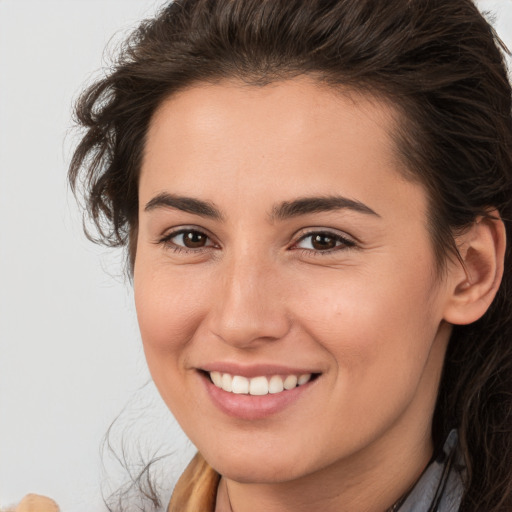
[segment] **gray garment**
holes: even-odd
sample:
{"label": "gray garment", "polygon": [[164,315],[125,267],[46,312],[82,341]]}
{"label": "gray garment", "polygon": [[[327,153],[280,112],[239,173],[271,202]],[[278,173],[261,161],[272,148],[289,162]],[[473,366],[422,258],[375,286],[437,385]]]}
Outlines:
{"label": "gray garment", "polygon": [[461,500],[464,491],[465,467],[462,455],[458,449],[458,436],[456,430],[452,430],[449,434],[443,447],[442,453],[428,466],[403,503],[399,508],[397,512],[458,512]]}

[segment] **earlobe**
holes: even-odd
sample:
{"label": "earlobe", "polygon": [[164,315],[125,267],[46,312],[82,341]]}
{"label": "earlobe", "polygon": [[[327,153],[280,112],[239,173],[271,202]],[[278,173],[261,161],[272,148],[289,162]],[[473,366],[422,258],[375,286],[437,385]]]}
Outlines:
{"label": "earlobe", "polygon": [[463,325],[474,322],[483,316],[492,302],[499,288],[502,279],[506,244],[506,235],[504,223],[496,210],[489,211],[489,216],[478,218],[469,229],[457,239],[457,243],[463,264],[459,260],[451,263],[449,282],[450,290],[450,296],[445,311],[444,319],[449,323]]}

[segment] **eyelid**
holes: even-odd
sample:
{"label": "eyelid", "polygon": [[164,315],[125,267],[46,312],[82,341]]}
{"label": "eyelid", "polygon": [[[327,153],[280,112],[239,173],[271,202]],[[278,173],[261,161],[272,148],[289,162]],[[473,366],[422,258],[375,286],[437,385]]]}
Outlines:
{"label": "eyelid", "polygon": [[[335,229],[322,227],[312,227],[310,228],[304,228],[295,234],[293,244],[290,249],[296,248],[298,250],[302,250],[306,252],[327,254],[346,249],[351,249],[357,246],[358,241],[354,237],[343,232],[341,232]],[[329,236],[333,238],[337,241],[341,242],[339,248],[328,249],[324,250],[306,249],[297,247],[298,244],[309,237],[319,234]]]}
{"label": "eyelid", "polygon": [[[211,249],[219,246],[209,231],[201,227],[193,225],[183,225],[174,227],[166,231],[164,235],[158,237],[155,243],[170,246],[177,250],[196,253],[202,251]],[[206,236],[211,243],[202,247],[196,248],[191,248],[176,244],[170,240],[177,236],[188,232],[196,232]]]}
{"label": "eyelid", "polygon": [[341,238],[355,244],[360,244],[363,242],[358,237],[344,230],[336,228],[319,225],[314,225],[312,226],[307,226],[299,229],[293,234],[292,239],[298,240],[302,237],[313,234],[324,233],[322,234],[327,234]]}
{"label": "eyelid", "polygon": [[[327,254],[346,249],[354,248],[358,242],[350,235],[332,228],[318,227],[312,227],[308,228],[303,228],[294,235],[294,241],[289,248],[311,253],[319,253]],[[154,243],[169,246],[177,251],[182,251],[194,253],[215,248],[219,248],[219,244],[215,240],[214,236],[210,234],[208,230],[196,225],[183,225],[174,227],[166,231],[164,235],[160,236]],[[308,249],[297,247],[298,244],[305,239],[319,234],[331,237],[341,244],[335,248],[323,250]],[[196,232],[206,236],[210,243],[202,247],[195,248],[191,248],[171,242],[173,238],[188,232]]]}

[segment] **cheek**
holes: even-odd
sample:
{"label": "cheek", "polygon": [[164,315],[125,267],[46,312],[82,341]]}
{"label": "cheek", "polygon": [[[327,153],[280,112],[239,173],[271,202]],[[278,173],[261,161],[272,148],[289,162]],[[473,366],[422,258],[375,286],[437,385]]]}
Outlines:
{"label": "cheek", "polygon": [[372,272],[346,272],[309,283],[306,288],[307,292],[296,290],[294,295],[301,298],[295,305],[300,308],[303,325],[310,335],[330,353],[338,373],[337,385],[347,386],[347,380],[355,394],[369,392],[369,388],[398,392],[402,388],[414,385],[426,364],[440,321],[435,305],[436,301],[432,298],[433,288],[429,272],[422,265],[422,272],[418,273],[415,263],[400,269],[400,274],[382,271],[382,275]]}
{"label": "cheek", "polygon": [[199,298],[204,296],[204,286],[199,279],[188,279],[181,273],[174,271],[147,268],[142,261],[135,269],[134,276],[134,292],[137,315],[140,331],[150,370],[158,363],[157,358],[161,357],[165,358],[165,364],[169,364],[168,357],[179,358],[182,349],[193,336],[200,322],[200,315],[204,308]]}
{"label": "cheek", "polygon": [[195,280],[184,279],[182,273],[171,272],[167,269],[152,269],[141,264],[134,270],[134,294],[138,320],[146,361],[153,380],[163,400],[183,427],[189,431],[193,425],[189,425],[187,411],[199,407],[194,395],[183,393],[189,378],[191,377],[187,360],[188,348],[200,322],[204,305],[200,304],[201,284]]}
{"label": "cheek", "polygon": [[308,326],[316,332],[319,339],[330,340],[333,345],[333,349],[345,340],[350,341],[356,351],[392,341],[389,338],[406,333],[414,337],[422,337],[425,333],[423,328],[435,323],[431,286],[429,279],[413,277],[402,274],[396,278],[390,275],[384,277],[362,272],[340,272],[321,279],[316,276],[291,295],[297,296],[296,309],[300,309],[300,315]]}

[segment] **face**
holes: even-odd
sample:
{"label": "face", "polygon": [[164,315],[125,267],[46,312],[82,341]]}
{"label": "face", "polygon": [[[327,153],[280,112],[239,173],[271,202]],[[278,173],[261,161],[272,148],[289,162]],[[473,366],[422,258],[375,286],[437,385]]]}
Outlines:
{"label": "face", "polygon": [[355,93],[339,94],[303,78],[262,87],[251,87],[232,82],[197,86],[169,98],[157,111],[150,125],[140,179],[139,229],[134,274],[136,308],[147,361],[158,390],[188,436],[217,471],[239,481],[271,482],[294,480],[334,466],[374,465],[407,445],[430,438],[430,423],[449,330],[442,320],[448,294],[446,283],[438,277],[426,220],[427,198],[422,186],[403,179],[392,139],[395,116],[390,105]]}

